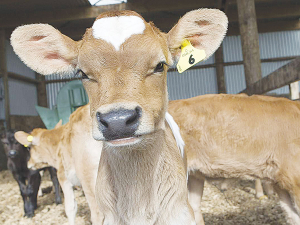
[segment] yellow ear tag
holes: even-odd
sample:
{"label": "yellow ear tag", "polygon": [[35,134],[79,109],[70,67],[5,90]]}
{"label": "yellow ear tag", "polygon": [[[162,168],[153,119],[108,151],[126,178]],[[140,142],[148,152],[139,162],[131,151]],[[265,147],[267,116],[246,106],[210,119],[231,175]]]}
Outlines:
{"label": "yellow ear tag", "polygon": [[27,141],[32,142],[33,141],[33,137],[34,136],[30,135],[27,137]]}
{"label": "yellow ear tag", "polygon": [[181,48],[181,55],[177,65],[178,72],[181,73],[202,60],[205,59],[206,55],[205,50],[200,50],[193,47],[189,41],[185,39],[182,43]]}
{"label": "yellow ear tag", "polygon": [[24,145],[24,147],[28,147],[28,145]]}

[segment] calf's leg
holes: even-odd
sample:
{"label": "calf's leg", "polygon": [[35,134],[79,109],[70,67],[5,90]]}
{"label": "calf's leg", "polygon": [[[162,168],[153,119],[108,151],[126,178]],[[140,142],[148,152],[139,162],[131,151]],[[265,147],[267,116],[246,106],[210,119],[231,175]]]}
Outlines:
{"label": "calf's leg", "polygon": [[[38,195],[39,197],[43,196],[43,194],[41,186],[40,186],[38,191]],[[42,170],[39,172],[41,177],[43,177],[44,173],[44,171]]]}
{"label": "calf's leg", "polygon": [[[288,222],[292,225],[299,225],[300,223],[300,218],[296,208],[289,192],[288,191],[281,188],[277,185],[274,185],[275,190],[277,193],[280,199],[280,202],[281,206],[285,211],[287,215]],[[297,198],[296,195],[295,197]],[[298,200],[300,200],[299,198]],[[296,201],[295,202],[296,204]]]}
{"label": "calf's leg", "polygon": [[69,225],[75,225],[75,219],[77,211],[77,204],[75,198],[73,187],[73,186],[70,181],[67,180],[65,176],[65,174],[64,167],[61,165],[57,172],[57,175],[59,182],[61,185],[64,196],[65,206],[65,211],[68,219]]}
{"label": "calf's leg", "polygon": [[41,181],[41,177],[39,172],[37,171],[30,171],[30,174],[28,180],[28,185],[27,185],[29,201],[31,202],[35,210],[37,207],[37,198],[40,185]]}
{"label": "calf's leg", "polygon": [[60,186],[57,176],[57,171],[54,167],[50,167],[49,169],[50,177],[51,175],[51,180],[52,180],[55,192],[55,200],[56,204],[61,204],[62,202],[61,196],[60,193]]}
{"label": "calf's leg", "polygon": [[256,198],[259,198],[266,197],[264,194],[264,192],[261,180],[260,179],[256,179],[255,182],[255,188],[256,194]]}
{"label": "calf's leg", "polygon": [[203,218],[201,210],[201,201],[203,193],[204,185],[205,178],[199,173],[196,173],[194,172],[189,175],[188,185],[189,193],[189,202],[191,206],[193,209],[195,216],[195,220],[197,225],[203,225],[205,224]]}
{"label": "calf's leg", "polygon": [[34,206],[30,203],[28,195],[28,190],[26,184],[26,178],[17,173],[13,172],[13,176],[15,180],[16,180],[19,186],[21,196],[22,196],[24,208],[24,216],[29,217],[33,217],[34,215]]}
{"label": "calf's leg", "polygon": [[271,196],[274,195],[275,191],[274,193],[273,183],[270,181],[264,181],[263,183],[263,187],[267,196]]}

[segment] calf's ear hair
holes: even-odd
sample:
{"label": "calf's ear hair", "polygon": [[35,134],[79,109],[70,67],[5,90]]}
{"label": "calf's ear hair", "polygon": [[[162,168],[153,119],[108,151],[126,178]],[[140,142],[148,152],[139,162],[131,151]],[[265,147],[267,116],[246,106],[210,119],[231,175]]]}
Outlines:
{"label": "calf's ear hair", "polygon": [[55,125],[54,129],[56,129],[62,126],[62,119],[60,119],[58,123]]}
{"label": "calf's ear hair", "polygon": [[228,25],[228,20],[226,15],[221,11],[217,9],[204,9],[193,10],[185,14],[171,30],[167,33],[168,46],[171,52],[172,56],[174,60],[178,60],[181,53],[181,45],[184,39],[189,40],[193,47],[203,50],[205,50],[206,56],[205,60],[209,58],[217,49],[220,45],[226,33]]}
{"label": "calf's ear hair", "polygon": [[78,48],[78,42],[74,41],[68,37],[64,35],[59,31],[53,27],[47,24],[32,24],[18,27],[14,30],[10,38],[12,47],[15,52],[24,63],[33,70],[39,73],[44,75],[59,74],[63,75],[66,74],[70,74],[74,73],[77,64]]}
{"label": "calf's ear hair", "polygon": [[29,145],[33,143],[29,141],[28,141],[27,137],[31,135],[23,131],[17,131],[14,135],[15,139],[21,144],[25,146],[29,146]]}

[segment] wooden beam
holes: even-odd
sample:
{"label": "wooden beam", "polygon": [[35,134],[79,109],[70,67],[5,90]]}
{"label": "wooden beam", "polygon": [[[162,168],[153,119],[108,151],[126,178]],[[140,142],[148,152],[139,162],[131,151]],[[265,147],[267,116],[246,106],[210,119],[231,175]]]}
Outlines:
{"label": "wooden beam", "polygon": [[168,1],[154,0],[148,1],[150,0],[143,0],[135,1],[127,0],[127,8],[131,10],[137,11],[139,13],[145,13],[163,11],[176,11],[181,10],[185,11],[187,9],[192,9],[205,8],[203,7],[209,8],[209,7],[213,8],[217,7],[214,0],[200,0],[202,1],[196,0],[183,1],[181,0],[173,0],[172,2]]}
{"label": "wooden beam", "polygon": [[217,78],[218,93],[226,93],[226,85],[225,81],[224,68],[223,63],[224,65],[223,50],[223,46],[221,45],[215,53],[216,70]]}
{"label": "wooden beam", "polygon": [[[86,31],[87,27],[65,27],[67,28],[63,28],[59,29],[61,32],[63,34],[77,41],[77,40],[81,40],[83,36]],[[93,23],[92,21],[91,23],[88,27],[91,27]]]}
{"label": "wooden beam", "polygon": [[[226,86],[224,69],[224,65],[223,48],[223,44],[221,44],[219,48],[217,50],[214,55],[215,56],[216,72],[217,81],[218,91],[219,95],[221,93],[226,93]],[[217,3],[217,8],[218,8],[226,14],[228,9],[229,1],[230,0],[218,0]]]}
{"label": "wooden beam", "polygon": [[[276,58],[262,59],[261,60],[262,63],[271,62],[277,62],[282,61],[293,60],[297,57],[293,56],[291,57],[280,57]],[[194,66],[189,69],[190,70],[197,69],[212,68],[217,66],[216,62],[211,64],[205,64],[207,65]],[[224,62],[219,64],[222,64],[224,66],[231,66],[238,65],[242,65],[245,63],[242,61],[238,61],[234,62]],[[167,71],[173,72],[171,71],[177,71],[177,69],[176,68],[172,68]]]}
{"label": "wooden beam", "polygon": [[255,5],[254,0],[240,0],[237,1],[239,21],[239,26],[241,35],[241,39],[243,56],[244,64],[245,78],[247,87],[254,83],[262,78],[261,69],[260,57],[259,48],[258,33],[256,19],[255,9]]}
{"label": "wooden beam", "polygon": [[[267,4],[265,3],[269,4],[273,4],[280,1],[281,0],[255,0],[255,3],[258,4]],[[283,4],[290,3],[295,3],[299,1],[297,0],[285,0],[280,2],[283,2]]]}
{"label": "wooden beam", "polygon": [[217,0],[217,3],[216,8],[220,9],[222,11],[226,14],[227,14],[229,5],[231,5],[233,2],[233,0]]}
{"label": "wooden beam", "polygon": [[[257,22],[258,32],[261,33],[274,32],[283,31],[300,30],[300,20],[297,18],[291,18],[293,19],[282,20],[262,21],[258,20]],[[163,21],[158,19],[156,23],[155,21],[155,25],[163,31],[168,32],[172,27],[169,25],[173,24],[173,25],[178,21],[178,17],[177,19],[170,19],[168,18]],[[230,22],[228,27],[228,31],[226,35],[227,36],[235,36],[240,35],[239,26],[240,25],[236,22]],[[76,33],[76,30],[73,30],[72,33]]]}
{"label": "wooden beam", "polygon": [[75,80],[80,80],[80,78],[70,78],[68,79],[62,79],[48,80],[45,81],[46,84],[54,83],[63,82],[67,82]]}
{"label": "wooden beam", "polygon": [[[274,21],[257,21],[258,31],[260,33],[272,32],[285,31],[296,30],[300,30],[300,20],[298,19],[290,19],[292,20]],[[231,36],[240,35],[238,23],[229,23],[228,32],[227,31],[227,36]]]}
{"label": "wooden beam", "polygon": [[263,94],[269,91],[288,85],[293,82],[298,81],[300,80],[300,57],[298,57],[288,64],[285,65],[281,67],[277,70],[248,87],[244,90],[241,92],[249,95],[258,94]]}
{"label": "wooden beam", "polygon": [[[155,12],[171,12],[180,16],[181,16],[186,12],[194,9],[203,8],[217,8],[221,5],[219,1],[207,0],[188,0],[190,1],[174,0],[171,5],[168,1],[154,0],[150,1],[146,0],[140,1],[136,1],[132,3],[128,0],[127,8],[134,10],[142,14],[149,15]],[[268,2],[268,4],[256,4],[259,3],[265,3],[262,1],[255,1],[256,5],[256,16],[258,20],[264,20],[286,18],[299,18],[300,14],[300,6],[299,2],[293,1],[287,1],[283,4],[279,4]],[[228,16],[229,22],[238,22],[238,15],[237,8],[235,1],[231,1],[227,0],[225,5],[226,15]]]}
{"label": "wooden beam", "polygon": [[[177,0],[173,0],[171,5],[169,1],[153,0],[150,1],[146,0],[133,1],[129,0],[127,2],[127,8],[136,11],[140,13],[147,13],[163,11],[187,11],[200,8],[220,8],[221,3],[219,3],[223,0],[191,0],[187,1]],[[299,16],[299,9],[300,5],[297,1],[285,0],[284,4],[277,4],[272,1],[259,0],[255,0],[257,7],[257,18],[261,19],[265,19],[287,17]],[[238,17],[236,7],[236,0],[227,0],[228,12],[227,11],[230,23],[233,21],[238,22]]]}
{"label": "wooden beam", "polygon": [[[271,3],[267,5],[266,4],[262,5],[255,5],[256,12],[256,16],[257,20],[268,20],[273,19],[292,18],[299,18],[300,14],[300,5],[299,3],[295,3],[275,4],[277,3],[271,4]],[[239,16],[235,7],[230,7],[228,10],[227,15],[230,23],[231,22],[238,22],[239,20]],[[240,0],[238,0],[237,2],[237,6],[238,8],[240,4]]]}
{"label": "wooden beam", "polygon": [[289,56],[287,57],[278,57],[274,58],[262,59],[261,60],[262,63],[271,62],[285,61],[289,60],[293,60],[299,56]]}
{"label": "wooden beam", "polygon": [[[291,30],[300,30],[300,20],[299,22],[300,14],[300,2],[298,5],[289,3],[287,3],[287,6],[281,5],[272,5],[270,4],[268,8],[263,7],[263,10],[258,9],[258,13],[256,7],[257,25],[259,33],[266,32],[282,31]],[[159,28],[164,31],[169,31],[179,18],[184,15],[185,11],[169,14],[165,10],[165,13],[156,13],[155,16],[146,13],[144,16],[149,20],[154,21],[155,25]],[[229,24],[228,35],[240,35],[239,28],[238,19],[237,8],[231,4],[226,2],[225,9],[227,10],[226,14],[229,19]],[[282,13],[272,14],[274,10],[277,12],[282,11]]]}
{"label": "wooden beam", "polygon": [[5,33],[4,29],[0,29],[0,71],[3,82],[5,99],[5,114],[6,128],[9,129],[11,128],[10,123],[10,109],[9,92],[8,77],[6,61],[6,54]]}
{"label": "wooden beam", "polygon": [[[154,0],[151,1],[145,0],[131,2],[130,0],[126,3],[116,5],[98,6],[83,7],[51,10],[43,10],[20,13],[15,14],[15,13],[8,12],[0,15],[0,28],[4,28],[15,27],[23,24],[36,23],[45,23],[62,22],[78,20],[82,19],[95,18],[102,12],[110,10],[118,10],[127,8],[132,9],[140,13],[167,12],[171,12],[176,14],[176,12],[184,12],[178,14],[178,18],[185,12],[194,9],[206,7],[214,8],[217,6],[216,1],[208,0],[188,0],[190,1],[174,0],[171,5],[168,1]],[[294,1],[288,1],[283,4],[257,4],[256,13],[258,19],[292,18],[299,18],[300,14],[300,4]],[[229,1],[227,14],[230,22],[238,22],[238,17],[236,8],[232,1]],[[254,1],[257,3],[264,2],[266,1]]]}
{"label": "wooden beam", "polygon": [[38,80],[23,76],[24,75],[15,74],[17,73],[8,72],[8,77],[14,79],[22,81],[28,83],[34,84],[38,84],[39,82]]}
{"label": "wooden beam", "polygon": [[45,80],[45,76],[41,75],[37,73],[36,74],[36,78],[39,83],[38,82],[37,89],[37,98],[38,106],[47,107],[48,107],[47,98],[46,84]]}
{"label": "wooden beam", "polygon": [[125,2],[120,4],[113,5],[97,6],[84,7],[74,8],[61,9],[51,10],[40,10],[31,12],[27,12],[15,14],[11,14],[10,12],[0,15],[0,28],[6,28],[15,27],[23,24],[40,23],[45,23],[62,22],[71,21],[90,18],[96,18],[99,14],[103,12],[117,10],[124,10],[126,6]]}
{"label": "wooden beam", "polygon": [[[298,19],[291,19],[293,20],[277,21],[257,21],[257,24],[259,33],[273,32],[284,31],[296,30],[300,30],[300,20]],[[87,26],[83,27],[68,27],[60,29],[61,32],[66,35],[70,37],[74,40],[80,40],[85,32],[87,27],[93,26],[92,25],[92,21],[91,24]],[[167,32],[172,28],[171,25],[173,25],[177,22],[179,17],[173,18],[169,18],[170,17],[163,19],[163,18],[155,20],[154,23],[157,27],[163,31]],[[233,36],[240,35],[239,28],[239,24],[237,23],[229,23],[228,31],[226,35],[227,36]]]}

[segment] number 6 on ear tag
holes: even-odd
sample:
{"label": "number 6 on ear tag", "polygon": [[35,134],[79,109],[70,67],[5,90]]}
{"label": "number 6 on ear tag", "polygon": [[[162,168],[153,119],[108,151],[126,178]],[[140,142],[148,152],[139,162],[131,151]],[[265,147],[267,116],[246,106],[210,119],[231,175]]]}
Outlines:
{"label": "number 6 on ear tag", "polygon": [[205,59],[206,55],[205,51],[194,48],[189,41],[185,39],[182,43],[181,48],[181,55],[177,65],[178,72],[181,73],[202,60]]}

